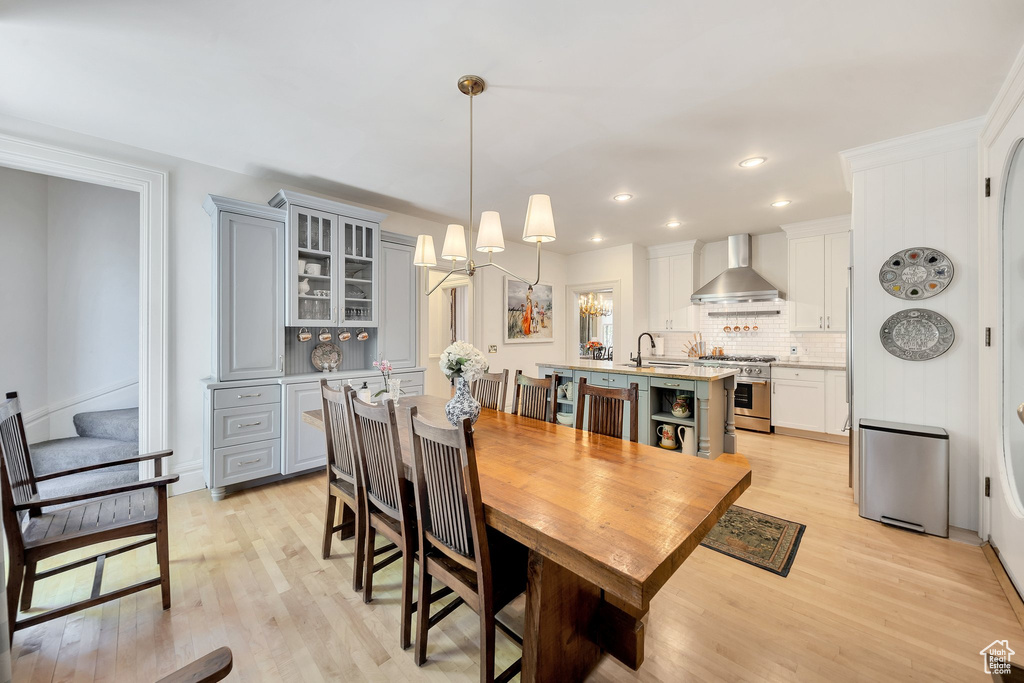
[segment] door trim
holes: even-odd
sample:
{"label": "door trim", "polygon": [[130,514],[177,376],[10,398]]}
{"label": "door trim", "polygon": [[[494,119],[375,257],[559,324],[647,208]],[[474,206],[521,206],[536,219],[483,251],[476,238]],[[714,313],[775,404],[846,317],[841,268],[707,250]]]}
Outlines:
{"label": "door trim", "polygon": [[[139,420],[140,450],[147,453],[168,447],[168,293],[167,276],[168,174],[164,171],[146,168],[26,139],[0,134],[0,166],[132,191],[139,194],[140,251],[139,296],[140,351],[139,356]],[[172,493],[203,488],[201,472],[192,465],[198,475],[171,486]],[[153,477],[153,462],[140,463],[140,477]]]}

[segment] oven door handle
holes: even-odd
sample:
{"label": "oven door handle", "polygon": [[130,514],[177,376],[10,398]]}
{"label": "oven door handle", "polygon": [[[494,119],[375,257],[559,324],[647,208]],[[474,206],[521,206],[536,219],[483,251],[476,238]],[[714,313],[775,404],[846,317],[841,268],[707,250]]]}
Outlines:
{"label": "oven door handle", "polygon": [[739,379],[738,377],[737,382],[738,383],[754,384],[767,385],[769,382],[769,380],[757,380]]}

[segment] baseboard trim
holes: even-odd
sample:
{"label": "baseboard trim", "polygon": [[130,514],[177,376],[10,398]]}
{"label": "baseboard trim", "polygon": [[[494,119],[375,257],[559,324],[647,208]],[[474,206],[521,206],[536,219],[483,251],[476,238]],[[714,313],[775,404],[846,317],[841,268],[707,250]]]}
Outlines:
{"label": "baseboard trim", "polygon": [[781,427],[774,427],[775,434],[777,434],[837,444],[847,444],[849,440],[850,436],[836,435],[812,431]]}
{"label": "baseboard trim", "polygon": [[206,485],[201,462],[196,462],[187,464],[179,468],[172,468],[172,473],[179,475],[179,482],[169,485],[169,495],[174,496],[205,489]]}
{"label": "baseboard trim", "polygon": [[989,542],[984,542],[981,547],[1020,625],[1024,629],[1024,601],[1009,577],[998,556],[998,549]]}

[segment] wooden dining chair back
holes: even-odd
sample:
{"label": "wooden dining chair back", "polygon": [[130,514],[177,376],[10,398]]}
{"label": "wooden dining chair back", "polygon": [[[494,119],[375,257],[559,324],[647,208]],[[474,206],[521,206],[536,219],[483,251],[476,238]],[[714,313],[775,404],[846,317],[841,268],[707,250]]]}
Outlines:
{"label": "wooden dining chair back", "polygon": [[[163,609],[170,608],[170,582],[167,513],[167,485],[178,481],[179,476],[161,476],[161,459],[173,454],[168,450],[35,476],[17,393],[11,391],[0,405],[0,504],[8,547],[9,569],[6,590],[10,640],[16,631],[152,587],[161,587]],[[37,483],[65,476],[150,460],[154,462],[157,477],[110,487],[103,490],[42,499],[38,494]],[[31,608],[35,582],[92,563],[96,565],[92,591],[88,598],[18,620],[19,603],[23,612]],[[105,593],[101,592],[103,570],[106,558],[155,543],[160,576]],[[140,536],[145,538],[52,568],[37,572],[37,563],[52,556],[113,540]],[[62,506],[54,512],[48,508]]]}
{"label": "wooden dining chair back", "polygon": [[628,407],[630,419],[628,441],[638,442],[638,417],[639,395],[637,383],[630,383],[629,388],[613,388],[590,386],[585,378],[581,378],[577,390],[576,413],[576,428],[595,433],[626,439],[624,432],[624,410]]}
{"label": "wooden dining chair back", "polygon": [[[364,555],[364,512],[361,489],[361,481],[354,451],[354,425],[351,407],[351,399],[356,393],[350,386],[344,386],[339,390],[331,388],[326,379],[321,379],[322,408],[327,450],[327,504],[322,544],[322,558],[327,559],[331,556],[332,541],[335,534],[342,540],[355,536],[352,583],[353,589],[358,591],[363,587]],[[341,518],[336,524],[336,515],[340,504]]]}
{"label": "wooden dining chair back", "polygon": [[[412,443],[420,565],[416,647],[415,657],[418,665],[425,663],[429,629],[465,603],[479,615],[481,630],[481,681],[494,681],[495,628],[499,628],[521,646],[522,639],[496,620],[494,614],[524,590],[527,558],[525,548],[496,532],[489,535],[485,520],[475,453],[472,440],[472,423],[467,419],[454,429],[434,426],[424,421],[413,406],[409,413],[409,432]],[[431,616],[430,605],[444,592],[432,593],[432,578],[436,578],[458,596]],[[496,678],[504,682],[520,671],[521,659]]]}
{"label": "wooden dining chair back", "polygon": [[473,383],[471,390],[474,398],[480,403],[482,408],[488,408],[504,412],[507,394],[508,370],[506,369],[498,373],[486,373]]}
{"label": "wooden dining chair back", "polygon": [[[405,475],[394,404],[389,398],[376,405],[349,397],[354,424],[355,448],[365,512],[364,531],[365,561],[363,583],[363,600],[368,604],[372,598],[373,573],[399,559],[403,558],[401,647],[406,648],[411,644],[411,622],[413,609],[413,563],[415,559],[416,531],[415,512],[410,482]],[[392,543],[379,549],[374,546],[378,531]],[[392,555],[375,563],[375,555],[393,551]]]}
{"label": "wooden dining chair back", "polygon": [[521,370],[517,370],[515,376],[515,386],[512,412],[517,415],[548,422],[554,422],[557,410],[556,395],[558,377],[557,373],[548,378],[534,378],[524,375]]}

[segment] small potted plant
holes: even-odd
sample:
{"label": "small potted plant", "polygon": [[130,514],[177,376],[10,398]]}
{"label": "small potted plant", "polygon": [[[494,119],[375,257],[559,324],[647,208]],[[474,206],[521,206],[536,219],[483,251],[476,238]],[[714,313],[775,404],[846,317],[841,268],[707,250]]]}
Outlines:
{"label": "small potted plant", "polygon": [[397,405],[402,391],[400,388],[401,379],[396,379],[392,378],[393,367],[389,361],[379,357],[372,365],[376,369],[381,372],[384,382],[384,388],[373,394],[375,398],[385,394]]}
{"label": "small potted plant", "polygon": [[456,391],[452,399],[446,404],[445,411],[450,423],[456,426],[469,417],[474,424],[480,415],[481,405],[473,398],[470,388],[470,384],[480,378],[489,368],[483,353],[467,342],[457,340],[442,352],[439,364],[440,368],[447,378],[455,382]]}

